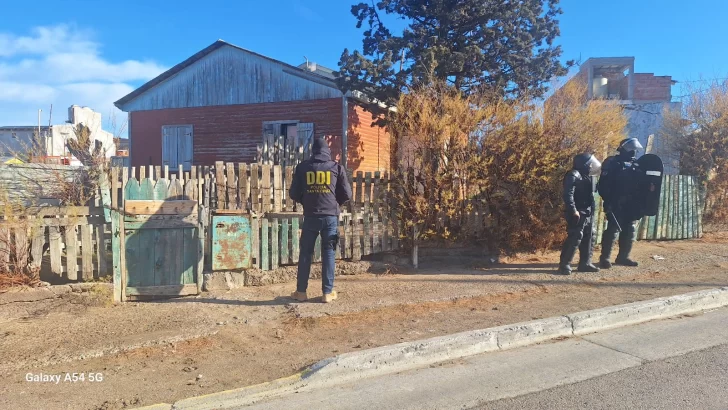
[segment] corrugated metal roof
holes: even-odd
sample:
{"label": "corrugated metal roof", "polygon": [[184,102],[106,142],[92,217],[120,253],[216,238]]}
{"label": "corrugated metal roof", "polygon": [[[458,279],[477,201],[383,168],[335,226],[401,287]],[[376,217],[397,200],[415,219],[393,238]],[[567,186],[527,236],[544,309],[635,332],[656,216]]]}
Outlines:
{"label": "corrugated metal roof", "polygon": [[342,95],[333,79],[271,58],[231,44],[219,39],[211,45],[156,77],[116,102],[116,106],[124,111],[131,111],[251,103],[326,98],[330,98]]}

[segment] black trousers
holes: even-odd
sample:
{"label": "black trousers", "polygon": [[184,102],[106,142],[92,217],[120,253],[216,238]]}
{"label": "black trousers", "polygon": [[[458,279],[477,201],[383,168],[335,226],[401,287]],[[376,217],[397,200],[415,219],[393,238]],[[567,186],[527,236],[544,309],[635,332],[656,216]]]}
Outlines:
{"label": "black trousers", "polygon": [[581,214],[577,222],[573,214],[565,214],[565,218],[567,223],[567,238],[563,244],[560,261],[560,266],[566,266],[570,264],[574,257],[578,248],[580,255],[579,262],[579,266],[583,266],[591,263],[595,236],[593,230],[592,217]]}
{"label": "black trousers", "polygon": [[600,260],[610,260],[614,243],[619,237],[619,252],[617,256],[617,260],[623,260],[629,258],[636,235],[636,231],[635,226],[636,222],[620,213],[614,213],[622,231],[618,233],[617,226],[608,220],[607,225],[607,229],[603,232],[601,255]]}

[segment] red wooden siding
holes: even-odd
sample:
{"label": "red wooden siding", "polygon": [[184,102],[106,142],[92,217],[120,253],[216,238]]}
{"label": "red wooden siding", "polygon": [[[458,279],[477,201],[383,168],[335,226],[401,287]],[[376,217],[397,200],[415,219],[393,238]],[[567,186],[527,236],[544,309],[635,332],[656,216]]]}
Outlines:
{"label": "red wooden siding", "polygon": [[358,171],[367,172],[385,171],[389,170],[390,156],[390,137],[386,129],[372,125],[372,114],[365,111],[362,106],[352,103],[348,104],[348,114],[347,153],[348,159],[347,166],[354,174]]}
{"label": "red wooden siding", "polygon": [[270,121],[288,120],[313,123],[315,135],[326,137],[329,141],[334,157],[339,161],[341,153],[342,111],[342,102],[340,98],[314,100],[240,105],[215,106],[130,112],[130,126],[132,166],[162,165],[162,125],[193,125],[194,165],[213,165],[215,161],[238,162],[254,162],[257,145],[262,142],[263,122]]}

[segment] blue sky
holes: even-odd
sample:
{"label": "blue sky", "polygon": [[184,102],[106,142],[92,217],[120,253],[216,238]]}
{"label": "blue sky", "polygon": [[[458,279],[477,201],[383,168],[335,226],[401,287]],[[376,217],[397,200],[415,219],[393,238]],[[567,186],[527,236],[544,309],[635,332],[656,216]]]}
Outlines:
{"label": "blue sky", "polygon": [[[36,124],[38,109],[43,109],[43,122],[47,123],[50,104],[54,106],[54,123],[65,121],[65,109],[73,103],[92,107],[108,118],[114,111],[112,103],[146,81],[217,40],[221,39],[292,64],[303,63],[304,57],[335,69],[342,50],[360,48],[362,35],[349,11],[353,0],[324,0],[150,1],[101,2],[93,0],[36,0],[32,2],[3,2],[0,29],[0,125]],[[562,0],[561,35],[558,41],[564,48],[564,59],[613,56],[636,56],[636,72],[653,72],[658,75],[671,75],[680,82],[728,77],[728,56],[726,52],[728,0],[614,0],[608,1]],[[679,83],[673,90],[673,95],[681,95]],[[117,112],[119,123],[126,116]]]}

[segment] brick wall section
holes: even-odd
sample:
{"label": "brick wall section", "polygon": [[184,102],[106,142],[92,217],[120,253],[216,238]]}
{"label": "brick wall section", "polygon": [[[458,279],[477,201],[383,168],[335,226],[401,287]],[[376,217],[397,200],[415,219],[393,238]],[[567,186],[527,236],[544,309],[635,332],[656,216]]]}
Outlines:
{"label": "brick wall section", "polygon": [[634,73],[634,101],[671,101],[671,93],[672,81],[671,76],[655,76],[651,73]]}
{"label": "brick wall section", "polygon": [[339,160],[341,153],[342,113],[342,102],[340,98],[315,100],[242,105],[216,106],[130,112],[130,126],[132,166],[162,165],[162,125],[193,125],[194,165],[213,165],[215,161],[251,162],[255,160],[257,145],[262,142],[263,121],[291,120],[314,123],[314,135],[327,137],[332,148],[332,154]]}
{"label": "brick wall section", "polygon": [[348,156],[347,168],[351,170],[354,174],[358,171],[367,172],[374,172],[378,171],[383,172],[389,170],[390,156],[390,137],[385,128],[375,126],[371,127],[372,121],[372,114],[365,111],[363,107],[350,101],[349,105],[347,142]]}

